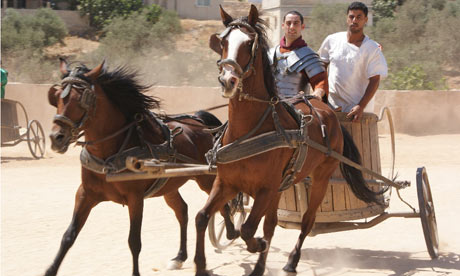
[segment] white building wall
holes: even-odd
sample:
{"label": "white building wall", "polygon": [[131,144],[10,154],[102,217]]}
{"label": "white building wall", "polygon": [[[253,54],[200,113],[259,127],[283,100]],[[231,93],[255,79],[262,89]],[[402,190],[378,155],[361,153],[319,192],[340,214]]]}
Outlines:
{"label": "white building wall", "polygon": [[216,20],[220,19],[219,5],[225,1],[223,0],[209,0],[209,6],[197,5],[198,1],[196,0],[147,0],[143,2],[148,5],[155,4],[159,5],[164,8],[170,10],[176,11],[181,18],[186,18],[202,20]]}

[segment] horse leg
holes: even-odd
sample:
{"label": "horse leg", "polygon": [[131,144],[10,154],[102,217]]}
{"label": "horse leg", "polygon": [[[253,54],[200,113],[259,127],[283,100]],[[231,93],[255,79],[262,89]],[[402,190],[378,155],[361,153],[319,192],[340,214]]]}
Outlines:
{"label": "horse leg", "polygon": [[210,195],[203,209],[200,210],[196,216],[195,220],[197,237],[196,244],[196,250],[194,260],[196,267],[196,276],[210,276],[206,270],[205,245],[205,232],[210,218],[214,213],[222,208],[229,200],[235,196],[235,192],[228,187],[223,185],[218,177],[216,178]]}
{"label": "horse leg", "polygon": [[91,209],[99,203],[87,195],[82,185],[80,185],[77,191],[75,198],[75,203],[73,215],[72,220],[69,226],[63,236],[59,250],[51,266],[46,270],[45,276],[55,276],[66,254],[75,241],[80,231],[84,225],[90,213]]}
{"label": "horse leg", "polygon": [[143,212],[144,203],[143,196],[136,195],[128,198],[128,205],[130,221],[130,228],[128,241],[129,245],[132,255],[133,267],[133,271],[132,276],[140,276],[138,262],[139,255],[141,250],[141,231]]}
{"label": "horse leg", "polygon": [[[240,234],[239,232],[240,231],[235,229],[235,226],[231,218],[231,210],[229,204],[225,204],[223,208],[220,212],[221,214],[224,219],[226,230],[226,236],[228,240],[232,240],[238,238]],[[198,184],[202,190],[209,194],[212,188],[212,185],[214,177],[205,176],[203,177],[197,178],[196,180]]]}
{"label": "horse leg", "polygon": [[180,225],[180,246],[179,251],[176,257],[171,260],[168,264],[167,269],[171,270],[180,269],[183,263],[188,257],[187,252],[187,234],[188,212],[188,207],[178,191],[177,190],[172,192],[165,195],[164,198],[168,206],[172,208],[178,221]]}
{"label": "horse leg", "polygon": [[[277,214],[278,204],[273,204],[268,207],[267,212],[265,216],[263,231],[264,231],[264,238],[267,242],[267,248],[269,248],[278,220]],[[258,260],[253,271],[249,276],[260,276],[264,274],[268,252],[267,250],[260,253]],[[273,202],[278,202],[280,197],[281,193],[277,193],[277,199]]]}
{"label": "horse leg", "polygon": [[312,183],[311,194],[309,200],[310,200],[306,211],[302,218],[301,231],[297,242],[294,249],[290,253],[287,264],[284,266],[283,270],[287,272],[291,272],[296,273],[296,268],[300,259],[301,253],[301,248],[304,240],[313,227],[315,222],[316,214],[318,208],[322,202],[327,190],[328,184],[330,177],[335,169],[336,169],[337,165],[331,164],[332,162],[339,163],[332,159],[332,161],[325,164],[317,168],[313,171],[312,178]]}
{"label": "horse leg", "polygon": [[268,245],[265,239],[261,238],[254,238],[255,232],[256,232],[261,219],[266,213],[267,210],[271,203],[278,206],[278,201],[275,201],[275,198],[279,200],[279,196],[277,196],[278,190],[272,190],[262,189],[256,194],[253,206],[249,216],[246,221],[241,228],[241,235],[242,239],[246,242],[247,246],[247,250],[252,253],[261,252],[268,250]]}

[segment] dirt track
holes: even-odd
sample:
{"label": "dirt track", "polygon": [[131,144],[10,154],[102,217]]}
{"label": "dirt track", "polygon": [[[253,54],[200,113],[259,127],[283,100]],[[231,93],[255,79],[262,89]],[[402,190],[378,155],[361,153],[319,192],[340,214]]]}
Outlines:
{"label": "dirt track", "polygon": [[[460,159],[460,135],[412,136],[397,134],[397,146],[396,167],[401,179],[410,180],[413,186],[401,191],[402,196],[418,209],[415,185],[415,173],[418,166],[426,166],[435,202],[441,248],[440,260],[431,261],[427,252],[419,219],[408,219],[392,218],[370,229],[322,235],[305,239],[297,275],[460,275],[460,230],[458,221],[460,208],[459,199]],[[2,148],[1,173],[1,276],[35,276],[42,275],[55,256],[62,236],[71,219],[75,192],[80,182],[79,148],[72,148],[64,155],[59,155],[48,149],[45,160],[33,160],[25,142],[13,148]],[[110,202],[102,203],[94,209],[76,242],[67,255],[59,272],[59,276],[101,275],[122,276],[131,275],[131,256],[127,242],[129,225],[127,208]],[[194,215],[203,206],[207,196],[191,181],[181,188],[181,192],[189,207],[189,257],[180,271],[166,271],[167,260],[175,256],[178,249],[179,227],[172,212],[161,198],[146,200],[142,236],[143,247],[140,257],[140,268],[142,276],[157,275],[194,275],[194,265],[193,260],[195,243]],[[228,249],[222,252],[215,251],[207,239],[206,249],[208,267],[214,275],[248,275],[257,259],[256,255],[247,252],[242,241],[238,240]],[[268,258],[266,275],[279,275],[299,234],[299,230],[288,230],[277,227]],[[380,141],[383,166],[388,165],[388,137],[383,136]],[[409,211],[394,194],[389,211]]]}

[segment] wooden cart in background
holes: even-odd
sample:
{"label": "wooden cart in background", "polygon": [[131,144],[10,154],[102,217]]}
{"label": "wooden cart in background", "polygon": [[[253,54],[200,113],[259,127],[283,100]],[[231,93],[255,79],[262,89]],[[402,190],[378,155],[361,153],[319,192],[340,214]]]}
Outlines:
{"label": "wooden cart in background", "polygon": [[[45,138],[43,129],[39,121],[35,120],[29,120],[25,107],[20,102],[8,99],[1,99],[1,147],[9,147],[14,146],[26,140],[31,153],[34,158],[38,159],[43,157],[45,152]],[[22,117],[18,116],[18,105],[22,111]],[[26,123],[22,125],[22,120]]]}

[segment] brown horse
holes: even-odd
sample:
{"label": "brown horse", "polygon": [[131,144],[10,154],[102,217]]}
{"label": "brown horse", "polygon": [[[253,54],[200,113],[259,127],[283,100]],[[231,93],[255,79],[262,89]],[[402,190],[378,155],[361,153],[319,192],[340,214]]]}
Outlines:
{"label": "brown horse", "polygon": [[[291,174],[293,167],[288,164],[297,163],[296,158],[300,146],[307,146],[300,140],[292,141],[284,140],[284,144],[297,144],[299,147],[279,147],[269,150],[262,149],[258,154],[254,152],[246,153],[254,147],[243,147],[244,141],[262,134],[277,133],[274,137],[280,141],[279,137],[293,137],[288,135],[288,131],[303,129],[279,99],[267,54],[268,48],[265,32],[266,23],[260,19],[256,8],[252,5],[248,17],[235,20],[221,8],[222,21],[227,29],[219,35],[211,35],[209,46],[223,58],[218,62],[221,72],[219,77],[224,97],[229,98],[228,126],[221,139],[222,150],[213,152],[217,165],[217,174],[211,193],[205,206],[196,216],[197,241],[195,259],[197,276],[208,275],[204,250],[204,237],[209,218],[228,201],[241,191],[254,198],[252,209],[241,229],[241,237],[246,243],[248,252],[260,252],[258,262],[250,275],[263,275],[268,251],[277,221],[277,210],[280,197],[280,186],[284,179],[294,178],[298,181],[308,176],[312,179],[311,194],[307,212],[303,215],[300,237],[283,270],[294,273],[299,260],[303,241],[312,228],[315,221],[315,214],[325,195],[330,177],[339,164],[339,161],[308,145],[303,164]],[[315,99],[300,98],[291,102],[300,114],[305,127],[303,132],[308,134],[308,138],[359,163],[359,153],[348,134],[344,133],[334,112],[324,103]],[[346,180],[358,197],[367,202],[378,202],[377,195],[366,186],[361,172],[344,164],[341,164]],[[255,238],[254,235],[263,216],[265,216],[263,228],[264,236]],[[324,125],[327,140],[322,133],[321,125]],[[241,145],[246,151],[235,152]],[[257,146],[256,142],[249,145]]]}
{"label": "brown horse", "polygon": [[[65,60],[61,60],[60,70],[63,75],[62,86],[53,86],[48,93],[49,103],[57,108],[51,135],[52,149],[63,154],[73,141],[84,145],[81,155],[82,166],[81,183],[76,194],[74,211],[71,223],[63,236],[60,248],[54,261],[46,272],[46,276],[56,275],[61,262],[82,228],[92,208],[102,201],[111,201],[128,206],[130,220],[129,245],[133,259],[133,276],[139,275],[138,258],[141,248],[141,228],[144,198],[164,196],[166,202],[174,211],[180,225],[180,248],[178,254],[169,264],[170,269],[179,268],[187,257],[186,239],[188,217],[186,204],[177,189],[190,179],[194,179],[202,190],[209,193],[215,176],[180,177],[155,181],[151,180],[141,180],[110,183],[106,181],[106,173],[122,171],[126,169],[125,160],[127,156],[138,156],[158,159],[171,162],[206,163],[204,155],[212,146],[214,138],[211,134],[204,132],[204,128],[221,124],[212,114],[200,111],[198,117],[184,116],[164,124],[149,109],[159,107],[160,101],[143,93],[149,88],[138,83],[136,72],[122,66],[110,72],[105,69],[103,63],[92,70],[83,65],[76,66],[72,71]],[[77,142],[80,133],[84,134],[85,142]]]}

